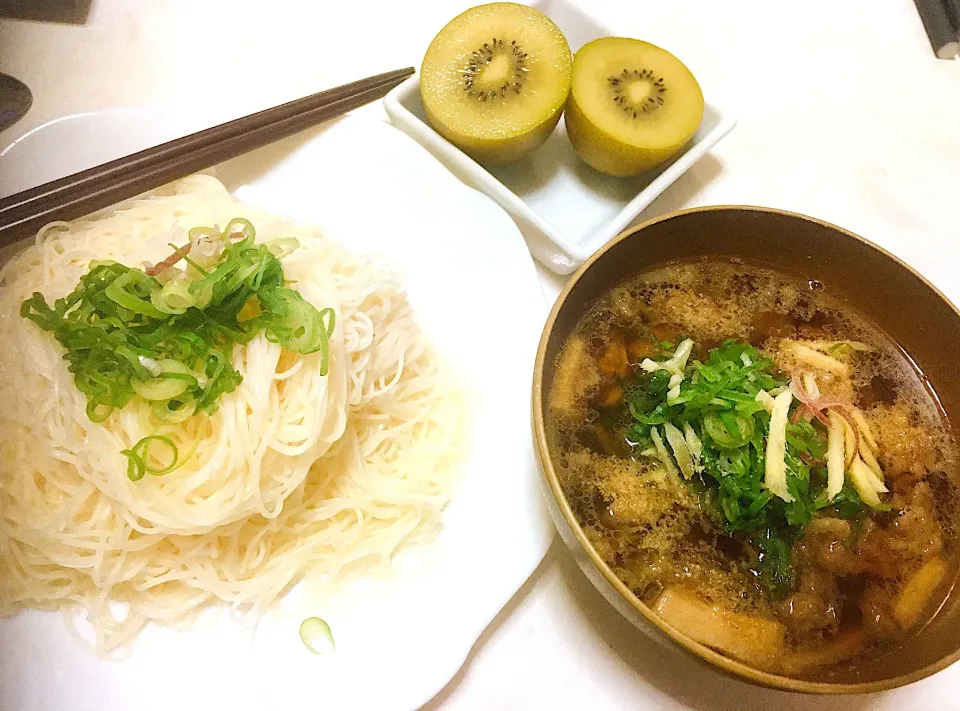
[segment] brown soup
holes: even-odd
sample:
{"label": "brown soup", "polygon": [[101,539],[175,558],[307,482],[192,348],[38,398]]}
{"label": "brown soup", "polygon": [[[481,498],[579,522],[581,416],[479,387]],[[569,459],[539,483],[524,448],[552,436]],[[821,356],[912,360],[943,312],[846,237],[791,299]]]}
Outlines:
{"label": "brown soup", "polygon": [[667,622],[703,644],[764,670],[818,680],[889,651],[934,617],[952,587],[957,567],[955,530],[960,493],[954,439],[931,391],[900,348],[868,319],[852,311],[819,281],[802,282],[764,267],[716,258],[663,265],[611,290],[585,315],[560,351],[549,390],[548,441],[563,490],[594,549],[629,588]]}

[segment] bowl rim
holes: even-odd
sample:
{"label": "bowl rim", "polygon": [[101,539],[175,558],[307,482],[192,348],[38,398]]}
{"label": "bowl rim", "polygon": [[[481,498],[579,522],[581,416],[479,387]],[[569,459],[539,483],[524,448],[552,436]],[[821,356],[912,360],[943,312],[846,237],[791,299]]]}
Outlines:
{"label": "bowl rim", "polygon": [[544,410],[543,376],[547,346],[557,319],[571,293],[583,275],[609,251],[621,242],[655,224],[689,214],[704,212],[733,211],[748,211],[780,215],[813,223],[840,233],[878,252],[908,272],[939,297],[960,320],[960,310],[933,284],[908,264],[882,247],[850,231],[826,221],[803,214],[776,208],[731,204],[687,208],[667,213],[627,228],[589,257],[567,281],[553,306],[544,326],[536,356],[532,393],[532,412],[534,445],[541,475],[549,488],[558,510],[583,551],[604,579],[631,608],[685,652],[727,674],[757,685],[780,690],[810,694],[858,694],[880,692],[908,685],[937,673],[960,659],[960,648],[933,663],[912,672],[876,681],[849,683],[814,682],[762,671],[718,652],[694,640],[665,622],[634,594],[614,573],[598,554],[587,538],[563,492],[548,448],[543,414]]}

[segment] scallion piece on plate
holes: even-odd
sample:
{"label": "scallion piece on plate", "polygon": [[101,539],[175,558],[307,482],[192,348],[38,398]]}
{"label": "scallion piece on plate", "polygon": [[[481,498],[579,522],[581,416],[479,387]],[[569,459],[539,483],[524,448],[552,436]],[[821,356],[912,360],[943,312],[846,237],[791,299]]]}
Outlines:
{"label": "scallion piece on plate", "polygon": [[299,630],[300,637],[304,645],[312,652],[316,654],[322,654],[335,650],[335,643],[329,626],[323,619],[316,617],[309,617],[302,621]]}

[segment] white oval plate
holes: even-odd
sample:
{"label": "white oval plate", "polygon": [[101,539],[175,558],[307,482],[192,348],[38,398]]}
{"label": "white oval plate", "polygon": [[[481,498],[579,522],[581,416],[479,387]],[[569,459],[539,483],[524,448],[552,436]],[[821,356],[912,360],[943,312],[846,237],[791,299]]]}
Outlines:
{"label": "white oval plate", "polygon": [[[554,534],[542,506],[531,448],[529,394],[532,363],[547,308],[533,263],[515,224],[491,200],[460,183],[414,141],[380,121],[357,116],[226,163],[214,171],[241,199],[319,226],[355,251],[377,251],[404,271],[412,300],[426,329],[459,369],[473,396],[471,440],[463,478],[437,541],[399,555],[391,574],[352,585],[332,600],[322,602],[305,586],[298,587],[253,631],[212,611],[186,632],[148,627],[124,662],[101,661],[70,637],[59,614],[28,612],[0,621],[0,707],[6,711],[68,709],[79,711],[202,709],[413,709],[427,701],[453,677],[481,632],[539,564]],[[0,175],[30,176],[29,181],[3,187],[17,190],[168,139],[193,128],[166,111],[118,110],[65,118],[32,133],[0,154]],[[328,620],[336,640],[336,652],[318,657],[305,649],[298,636],[299,621],[314,614]]]}

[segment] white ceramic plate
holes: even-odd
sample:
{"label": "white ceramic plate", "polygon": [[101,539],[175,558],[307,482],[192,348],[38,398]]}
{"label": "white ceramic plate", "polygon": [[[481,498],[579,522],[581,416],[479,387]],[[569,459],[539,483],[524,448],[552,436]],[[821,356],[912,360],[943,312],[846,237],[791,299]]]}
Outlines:
{"label": "white ceramic plate", "polygon": [[[412,709],[427,701],[451,679],[481,632],[539,564],[554,533],[542,507],[530,442],[529,391],[533,360],[546,309],[532,260],[511,218],[487,198],[460,183],[415,142],[382,122],[358,117],[342,121],[310,136],[293,138],[218,167],[215,171],[242,199],[319,226],[356,251],[376,251],[388,257],[406,274],[410,296],[426,328],[459,368],[474,397],[472,440],[463,479],[437,541],[399,556],[392,575],[358,582],[330,601],[322,602],[301,585],[252,632],[223,615],[208,614],[187,632],[147,628],[125,662],[101,661],[70,637],[59,614],[30,612],[0,621],[0,707],[6,711],[76,711],[226,709]],[[125,110],[68,118],[30,135],[0,156],[0,175],[29,174],[33,180],[46,180],[172,137],[188,123],[173,124],[172,113]],[[338,645],[334,653],[317,657],[306,650],[298,638],[299,621],[314,614],[329,621]],[[81,156],[72,149],[81,138],[86,145]]]}

